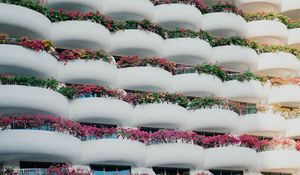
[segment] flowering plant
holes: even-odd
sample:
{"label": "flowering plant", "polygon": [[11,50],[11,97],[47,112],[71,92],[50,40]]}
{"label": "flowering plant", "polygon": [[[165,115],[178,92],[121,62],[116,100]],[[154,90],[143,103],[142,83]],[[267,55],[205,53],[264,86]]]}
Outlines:
{"label": "flowering plant", "polygon": [[269,12],[271,13],[259,12],[261,13],[244,14],[243,13],[243,18],[248,22],[252,21],[265,20],[275,20],[280,22],[286,25],[288,29],[298,28],[300,27],[300,23],[299,21],[295,21],[291,20],[288,16],[280,15],[281,14],[276,14]]}
{"label": "flowering plant", "polygon": [[86,170],[79,168],[73,168],[72,166],[68,165],[55,165],[57,166],[52,166],[46,169],[45,171],[45,175],[92,175],[92,173]]}
{"label": "flowering plant", "polygon": [[261,144],[260,151],[264,151],[281,150],[295,150],[300,151],[299,149],[300,147],[300,143],[295,141],[295,140],[287,138],[274,138],[271,140],[265,140],[261,141]]}
{"label": "flowering plant", "polygon": [[86,85],[74,84],[70,84],[72,85],[67,85],[63,87],[59,88],[58,92],[59,92],[71,99],[73,98],[88,97],[109,97],[119,99],[121,99],[123,95],[123,92],[116,89],[109,89],[102,86],[92,85]]}
{"label": "flowering plant", "polygon": [[260,141],[256,138],[252,136],[244,135],[237,137],[230,135],[226,134],[224,135],[220,135],[209,137],[207,137],[203,138],[202,143],[203,147],[206,148],[224,147],[229,146],[238,146],[251,148],[256,150],[260,148]]}
{"label": "flowering plant", "polygon": [[134,92],[128,92],[122,99],[125,101],[133,105],[147,104],[156,103],[169,103],[176,104],[183,107],[187,107],[189,103],[189,99],[185,96],[179,94],[165,93],[148,93],[138,92],[132,93]]}
{"label": "flowering plant", "polygon": [[176,63],[163,58],[146,58],[142,59],[137,56],[131,56],[127,57],[123,56],[125,57],[121,57],[117,62],[118,67],[121,68],[131,67],[144,66],[148,66],[159,67],[164,69],[170,72],[175,73],[176,69]]}
{"label": "flowering plant", "polygon": [[77,50],[65,50],[59,54],[59,61],[63,61],[66,62],[70,60],[80,59],[87,60],[101,60],[105,62],[111,63],[112,61],[112,57],[103,50],[97,50],[83,49],[79,49]]}
{"label": "flowering plant", "polygon": [[298,118],[300,117],[300,109],[296,108],[291,108],[282,106],[279,104],[275,105],[272,106],[273,111],[275,114],[279,114],[285,118],[287,119]]}
{"label": "flowering plant", "polygon": [[229,12],[239,14],[243,13],[239,10],[238,9],[233,1],[229,2],[219,1],[218,3],[211,5],[213,6],[209,6],[202,0],[151,0],[154,5],[166,4],[175,3],[181,3],[193,5],[197,8],[203,13],[206,14],[204,13],[222,12]]}
{"label": "flowering plant", "polygon": [[156,132],[150,134],[151,142],[152,144],[165,143],[179,143],[177,142],[183,143],[200,144],[202,139],[202,136],[200,136],[194,132],[188,131],[184,131],[166,130],[160,130]]}
{"label": "flowering plant", "polygon": [[0,33],[0,44],[6,44],[19,45],[24,47],[27,48],[37,51],[43,51],[52,52],[52,51],[54,47],[52,42],[47,40],[32,40],[26,37],[24,37],[18,40],[19,39],[15,39],[9,38],[8,34]]}

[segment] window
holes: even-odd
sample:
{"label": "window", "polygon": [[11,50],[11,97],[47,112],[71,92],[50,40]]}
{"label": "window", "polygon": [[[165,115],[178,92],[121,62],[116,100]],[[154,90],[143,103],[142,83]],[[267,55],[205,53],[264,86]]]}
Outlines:
{"label": "window", "polygon": [[210,137],[212,136],[223,135],[227,133],[223,133],[211,132],[199,131],[195,131],[198,135]]}
{"label": "window", "polygon": [[146,132],[151,133],[156,132],[161,129],[163,128],[153,128],[145,127],[141,127],[140,130]]}
{"label": "window", "polygon": [[171,168],[156,167],[153,167],[153,171],[154,171],[156,175],[189,175],[190,170],[188,169]]}
{"label": "window", "polygon": [[281,173],[267,172],[261,172],[261,174],[266,175],[291,175],[293,174]]}
{"label": "window", "polygon": [[116,128],[117,126],[118,125],[106,124],[93,123],[89,123],[81,122],[80,124],[88,126],[91,126],[99,128]]}
{"label": "window", "polygon": [[121,166],[105,165],[90,165],[91,167],[91,169],[93,173],[93,175],[118,175],[116,174],[121,175],[127,175],[131,174],[131,167],[129,166]]}
{"label": "window", "polygon": [[24,161],[20,161],[19,166],[20,164],[20,169],[46,169],[54,165],[56,165],[60,164],[61,165],[65,163],[60,163],[44,162],[34,162]]}
{"label": "window", "polygon": [[243,171],[228,170],[208,170],[214,175],[243,175]]}

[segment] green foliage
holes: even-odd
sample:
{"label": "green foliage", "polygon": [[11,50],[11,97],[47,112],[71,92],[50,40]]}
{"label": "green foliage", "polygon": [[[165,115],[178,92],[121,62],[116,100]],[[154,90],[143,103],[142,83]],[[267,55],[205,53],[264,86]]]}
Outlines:
{"label": "green foliage", "polygon": [[41,87],[50,89],[55,90],[57,90],[58,86],[58,81],[53,79],[47,79],[45,80],[34,77],[16,76],[0,76],[0,80],[3,86],[4,85],[19,85],[30,86]]}
{"label": "green foliage", "polygon": [[219,78],[223,81],[227,81],[228,80],[228,76],[225,71],[222,70],[219,66],[210,64],[205,64],[201,65],[197,65],[195,68],[198,74],[203,74],[201,73],[213,75]]}
{"label": "green foliage", "polygon": [[76,93],[76,90],[74,88],[70,87],[62,87],[60,88],[56,91],[60,93],[69,99],[73,99]]}
{"label": "green foliage", "polygon": [[207,108],[212,107],[216,105],[218,106],[222,106],[226,103],[224,99],[213,97],[199,97],[192,99],[189,104],[188,103],[187,109],[191,110],[195,110],[203,108]]}

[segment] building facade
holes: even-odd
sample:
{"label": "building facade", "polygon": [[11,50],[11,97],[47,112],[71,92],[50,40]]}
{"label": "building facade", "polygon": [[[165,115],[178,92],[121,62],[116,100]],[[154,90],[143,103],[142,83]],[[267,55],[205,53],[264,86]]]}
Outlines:
{"label": "building facade", "polygon": [[[0,168],[5,175],[13,172],[23,175],[46,174],[51,171],[68,173],[104,175],[112,174],[203,175],[209,174],[224,175],[257,174],[272,175],[294,175],[300,172],[300,80],[300,20],[300,0],[242,0],[217,2],[213,0],[135,0],[0,0]],[[59,170],[52,168],[59,165],[64,167]]]}

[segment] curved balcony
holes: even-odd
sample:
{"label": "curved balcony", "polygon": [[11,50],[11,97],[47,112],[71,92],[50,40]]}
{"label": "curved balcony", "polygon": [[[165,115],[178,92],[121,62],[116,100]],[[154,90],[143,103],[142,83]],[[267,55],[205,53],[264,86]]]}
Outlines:
{"label": "curved balcony", "polygon": [[0,161],[12,161],[16,160],[29,161],[59,162],[76,163],[80,161],[81,155],[81,141],[75,137],[61,133],[47,131],[31,130],[5,130],[0,132],[1,145],[0,150]]}
{"label": "curved balcony", "polygon": [[70,49],[105,49],[107,50],[110,46],[111,33],[103,26],[99,24],[87,21],[65,21],[63,22],[52,23],[52,30],[53,32],[52,39],[55,44],[57,48]]}
{"label": "curved balcony", "polygon": [[245,20],[242,17],[232,13],[220,12],[216,13],[210,13],[203,15],[203,30],[207,31],[216,36],[219,36],[226,37],[238,35],[239,36],[246,36],[247,30],[247,24]]}
{"label": "curved balcony", "polygon": [[257,65],[257,53],[252,49],[245,47],[230,45],[226,46],[213,47],[213,62],[223,67],[224,69],[229,70],[236,72],[240,72],[251,71],[255,70],[255,69]]}
{"label": "curved balcony", "polygon": [[173,3],[175,4],[164,4],[155,6],[154,10],[155,9],[153,22],[154,22],[163,27],[171,29],[181,28],[193,30],[197,30],[201,29],[202,25],[202,15],[201,11],[196,8],[195,6],[183,4],[177,4]]}
{"label": "curved balcony", "polygon": [[287,0],[282,0],[282,7],[281,12],[282,14],[287,16],[293,20],[298,20],[300,17],[299,12],[300,14],[300,3],[299,1]]}
{"label": "curved balcony", "polygon": [[297,57],[292,54],[283,52],[279,52],[277,53],[263,53],[259,55],[258,59],[257,74],[264,76],[277,77],[282,77],[287,78],[292,77],[298,74],[300,66]]}
{"label": "curved balcony", "polygon": [[147,155],[146,166],[149,167],[158,166],[177,167],[175,168],[182,167],[189,168],[198,167],[202,167],[204,159],[204,150],[202,147],[195,145],[191,144],[177,143],[170,143],[168,144],[160,144],[147,146]]}
{"label": "curved balcony", "polygon": [[294,119],[290,119],[286,120],[286,131],[285,136],[291,138],[300,138],[300,130],[299,126],[300,122],[300,118],[296,118]]}
{"label": "curved balcony", "polygon": [[172,80],[172,75],[171,73],[160,68],[152,67],[128,67],[130,68],[126,68],[118,69],[119,73],[119,83],[118,87],[123,88],[121,89],[136,90],[141,91],[160,92],[168,92],[172,91],[173,87]]}
{"label": "curved balcony", "polygon": [[207,62],[211,61],[213,51],[211,45],[205,41],[195,38],[177,38],[175,39],[167,39],[165,42],[165,47],[163,57],[165,57],[172,61],[176,62],[176,63],[189,65],[193,66]]}
{"label": "curved balcony", "polygon": [[273,1],[267,0],[237,0],[237,5],[239,9],[246,13],[250,13],[265,12],[267,13],[272,12],[280,12],[281,10],[281,0],[271,0]]}
{"label": "curved balcony", "polygon": [[295,48],[300,49],[300,28],[296,28],[294,29],[289,29],[288,32],[288,45]]}
{"label": "curved balcony", "polygon": [[233,146],[229,146],[227,147],[221,147],[206,149],[205,151],[206,157],[205,155],[204,169],[224,169],[222,168],[230,169],[249,170],[256,169],[257,167],[258,160],[257,158],[257,154],[255,150],[249,148]]}
{"label": "curved balcony", "polygon": [[99,139],[101,140],[96,140],[84,141],[82,144],[82,164],[99,164],[103,163],[116,164],[122,164],[129,165],[127,164],[139,165],[143,165],[146,159],[146,146],[142,143],[136,141],[119,139]]}
{"label": "curved balcony", "polygon": [[96,84],[101,86],[112,87],[116,87],[118,80],[118,71],[116,65],[111,64],[100,60],[83,60],[77,59],[79,60],[73,60],[66,63],[60,63],[58,80],[62,82],[68,83],[83,84]]}
{"label": "curved balcony", "polygon": [[224,83],[223,94],[222,96],[229,99],[236,101],[251,103],[259,103],[265,101],[267,97],[267,93],[266,89],[262,86],[261,82],[252,80],[250,81],[248,81],[240,82],[236,80],[231,80],[233,81],[228,81]]}
{"label": "curved balcony", "polygon": [[300,152],[292,150],[275,150],[273,151],[267,151],[259,153],[258,152],[258,156],[260,160],[260,168],[262,171],[273,172],[283,171],[286,172],[292,172],[300,170]]}
{"label": "curved balcony", "polygon": [[173,76],[174,87],[174,91],[177,92],[181,93],[187,96],[193,96],[198,97],[215,95],[217,96],[221,93],[223,85],[221,80],[218,78],[214,76],[206,74],[190,73],[188,74],[181,74]]}
{"label": "curved balcony", "polygon": [[163,51],[164,45],[164,41],[162,37],[157,34],[150,32],[139,30],[125,30],[123,31],[119,31],[113,34],[112,37],[111,44],[111,48],[110,53],[111,51],[112,55],[117,55],[121,56],[126,55],[128,56],[137,55],[141,57],[146,57],[161,56]]}
{"label": "curved balcony", "polygon": [[0,115],[6,116],[10,115],[27,114],[52,114],[62,116],[67,116],[68,112],[68,105],[69,105],[68,101],[65,97],[58,93],[44,88],[32,87],[13,85],[2,85],[0,88],[0,108],[1,110]]}
{"label": "curved balcony", "polygon": [[189,111],[188,118],[188,122],[187,129],[190,130],[197,130],[213,132],[229,132],[236,131],[237,127],[236,123],[238,122],[238,114],[232,111],[223,109],[217,109],[211,108],[213,109],[201,109],[193,111]]}
{"label": "curved balcony", "polygon": [[300,87],[297,85],[287,85],[279,87],[274,87],[270,89],[268,104],[280,104],[287,107],[300,107]]}
{"label": "curved balcony", "polygon": [[263,44],[282,45],[287,44],[288,35],[288,31],[287,27],[284,24],[277,21],[261,20],[257,21],[248,22],[248,30],[247,37],[248,39],[252,39],[262,44]]}
{"label": "curved balcony", "polygon": [[95,12],[100,10],[101,9],[99,4],[100,3],[94,0],[84,0],[86,1],[78,0],[47,0],[45,4],[46,7],[54,9],[61,9],[78,11],[84,13],[91,12],[91,11]]}
{"label": "curved balcony", "polygon": [[286,125],[286,121],[282,116],[271,113],[258,113],[256,114],[250,114],[243,116],[240,117],[238,127],[239,125],[239,133],[257,136],[272,137],[279,136],[285,133]]}
{"label": "curved balcony", "polygon": [[28,76],[34,76],[44,78],[57,77],[58,69],[58,63],[55,57],[45,52],[39,52],[25,48],[21,46],[1,44],[0,47],[0,74],[8,74]]}
{"label": "curved balcony", "polygon": [[184,127],[186,123],[186,119],[187,111],[186,109],[180,106],[172,104],[164,103],[162,104],[151,104],[139,105],[134,108],[131,119],[131,126],[141,127],[139,126],[158,128],[168,128],[175,129]]}
{"label": "curved balcony", "polygon": [[20,38],[25,36],[29,37],[33,39],[51,39],[51,23],[49,19],[43,15],[31,9],[15,5],[0,3],[0,31],[3,33],[7,33],[11,37]]}
{"label": "curved balcony", "polygon": [[153,18],[154,14],[154,5],[148,0],[113,0],[105,1],[107,0],[102,0],[98,2],[101,4],[101,8],[100,12],[115,19],[124,20],[133,20],[137,21],[145,19],[151,20]]}
{"label": "curved balcony", "polygon": [[72,100],[70,104],[70,110],[69,119],[81,122],[93,123],[108,124],[125,125],[129,123],[132,110],[133,110],[131,105],[123,101],[115,99],[107,98],[79,98],[81,99]]}

